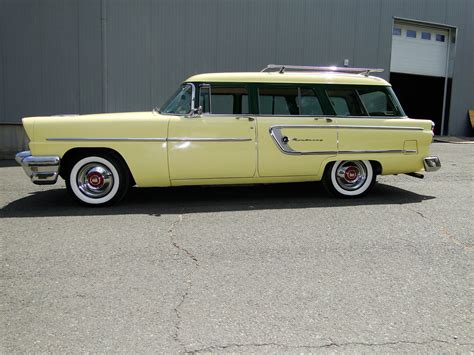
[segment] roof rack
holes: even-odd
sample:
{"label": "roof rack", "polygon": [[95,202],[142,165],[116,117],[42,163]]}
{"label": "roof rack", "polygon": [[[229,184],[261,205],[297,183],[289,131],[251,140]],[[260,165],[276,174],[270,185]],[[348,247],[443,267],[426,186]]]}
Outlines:
{"label": "roof rack", "polygon": [[298,72],[302,71],[315,72],[339,72],[344,73],[363,74],[368,77],[371,73],[378,72],[383,72],[385,69],[361,68],[340,67],[332,66],[327,67],[321,66],[307,66],[287,65],[283,65],[269,64],[260,72],[275,72],[277,71],[281,74],[285,73],[285,71],[289,71]]}

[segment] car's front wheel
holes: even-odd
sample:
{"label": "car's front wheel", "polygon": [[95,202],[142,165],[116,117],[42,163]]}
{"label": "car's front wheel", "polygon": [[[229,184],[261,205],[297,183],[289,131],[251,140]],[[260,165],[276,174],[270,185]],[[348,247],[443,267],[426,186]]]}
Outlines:
{"label": "car's front wheel", "polygon": [[65,180],[68,192],[79,202],[85,205],[98,206],[111,205],[121,200],[126,194],[130,185],[129,175],[127,170],[119,159],[111,154],[98,154],[89,156],[80,156],[71,162],[69,173]]}
{"label": "car's front wheel", "polygon": [[323,178],[323,183],[326,189],[335,196],[342,197],[352,197],[361,196],[367,193],[374,186],[376,175],[370,161],[364,160],[355,160],[353,161],[337,161],[328,165],[325,170]]}

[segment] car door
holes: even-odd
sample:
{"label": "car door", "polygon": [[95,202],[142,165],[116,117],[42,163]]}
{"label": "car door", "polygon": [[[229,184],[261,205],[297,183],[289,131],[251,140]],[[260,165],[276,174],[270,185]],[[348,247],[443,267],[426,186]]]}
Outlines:
{"label": "car door", "polygon": [[176,116],[170,117],[168,136],[168,151],[170,180],[199,179],[246,178],[255,176],[257,160],[255,120],[248,115],[248,96],[247,89],[241,85],[231,85],[216,87],[211,89],[210,85],[198,85],[199,97],[197,104],[202,107],[203,114],[191,116]]}
{"label": "car door", "polygon": [[259,112],[258,119],[258,174],[263,177],[280,176],[315,176],[321,173],[323,162],[329,158],[337,156],[337,128],[332,117],[324,116],[320,98],[316,89],[311,87],[302,87],[287,85],[260,85],[257,90]]}

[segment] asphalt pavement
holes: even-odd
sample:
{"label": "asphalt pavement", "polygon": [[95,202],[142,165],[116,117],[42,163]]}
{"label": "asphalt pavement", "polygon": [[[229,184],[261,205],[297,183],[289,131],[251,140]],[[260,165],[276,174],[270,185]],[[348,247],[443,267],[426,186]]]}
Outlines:
{"label": "asphalt pavement", "polygon": [[0,168],[1,315],[0,352],[149,352],[172,353],[195,352],[317,353],[350,352],[474,352],[473,309],[473,186],[474,144],[434,143],[431,152],[440,156],[443,168],[422,180],[404,175],[381,177],[368,197],[352,200],[342,200],[328,196],[319,183],[241,186],[134,189],[121,204],[108,208],[87,208],[76,205],[67,194],[63,182],[50,186],[33,186],[20,167],[4,162]]}

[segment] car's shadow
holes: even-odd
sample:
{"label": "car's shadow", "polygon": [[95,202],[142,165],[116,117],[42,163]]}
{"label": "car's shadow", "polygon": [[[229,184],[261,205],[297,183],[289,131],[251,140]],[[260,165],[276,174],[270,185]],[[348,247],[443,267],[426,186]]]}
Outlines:
{"label": "car's shadow", "polygon": [[418,203],[435,197],[421,195],[392,186],[378,183],[370,193],[365,197],[353,199],[340,199],[329,196],[323,189],[321,184],[309,183],[278,184],[242,186],[183,187],[163,188],[133,188],[122,202],[115,206],[91,208],[78,205],[68,195],[65,189],[55,189],[37,192],[31,194],[10,203],[0,210],[0,218],[19,217],[32,217],[102,215],[143,214],[158,216],[165,214],[176,214],[203,213],[229,211],[239,211],[308,208],[326,208],[346,206],[357,206]]}

